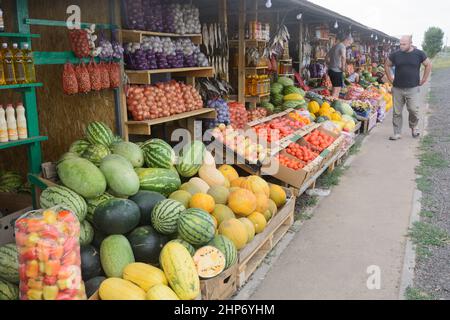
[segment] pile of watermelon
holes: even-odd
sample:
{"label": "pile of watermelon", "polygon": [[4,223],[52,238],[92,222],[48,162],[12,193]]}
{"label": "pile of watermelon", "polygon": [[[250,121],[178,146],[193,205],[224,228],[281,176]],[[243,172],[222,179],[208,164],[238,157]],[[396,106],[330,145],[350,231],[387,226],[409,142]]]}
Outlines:
{"label": "pile of watermelon", "polygon": [[300,109],[306,107],[306,101],[304,100],[305,92],[300,88],[296,87],[294,82],[292,79],[285,77],[280,77],[277,82],[273,83],[271,86],[271,95],[270,104],[263,105],[267,107],[274,110],[270,110],[274,113],[279,113],[284,111],[288,109]]}
{"label": "pile of watermelon", "polygon": [[1,172],[0,170],[0,192],[11,193],[31,193],[31,188],[28,182],[24,182],[23,177],[19,174],[15,172],[11,171]]}

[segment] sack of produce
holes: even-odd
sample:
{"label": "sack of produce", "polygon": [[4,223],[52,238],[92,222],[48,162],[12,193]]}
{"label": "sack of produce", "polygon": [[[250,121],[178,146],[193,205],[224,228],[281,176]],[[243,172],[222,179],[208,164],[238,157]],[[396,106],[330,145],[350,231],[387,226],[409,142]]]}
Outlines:
{"label": "sack of produce", "polygon": [[104,31],[102,30],[100,34],[99,48],[101,48],[101,50],[99,54],[99,57],[104,60],[108,60],[112,58],[114,53],[112,43],[105,38]]}
{"label": "sack of produce", "polygon": [[82,62],[82,63],[76,66],[75,69],[76,76],[78,84],[78,92],[81,93],[87,93],[91,91],[91,87],[90,76],[88,71],[84,62]]}
{"label": "sack of produce", "polygon": [[81,58],[85,58],[89,56],[91,52],[89,44],[89,41],[88,34],[87,30],[77,29],[73,30],[69,30],[69,37],[72,49],[76,57]]}
{"label": "sack of produce", "polygon": [[64,66],[62,80],[63,78],[63,89],[64,93],[70,95],[79,93],[78,92],[78,85],[77,78],[73,65],[70,63],[66,63]]}
{"label": "sack of produce", "polygon": [[121,80],[121,69],[119,64],[117,63],[110,62],[108,66],[110,81],[110,88],[117,88],[120,86]]}
{"label": "sack of produce", "polygon": [[145,29],[149,31],[160,32],[164,31],[163,20],[163,8],[160,0],[143,0],[144,11],[145,17]]}
{"label": "sack of produce", "polygon": [[98,69],[100,70],[101,81],[101,85],[102,89],[109,89],[111,85],[110,82],[109,71],[107,66],[103,61],[98,65]]}
{"label": "sack of produce", "polygon": [[145,30],[145,16],[143,2],[142,0],[123,0],[122,3],[123,3],[124,17],[124,24],[125,28],[133,30]]}
{"label": "sack of produce", "polygon": [[102,88],[102,80],[101,71],[94,59],[92,59],[87,67],[88,72],[90,77],[91,89],[95,91],[100,91]]}
{"label": "sack of produce", "polygon": [[80,223],[74,213],[61,207],[55,207],[50,209],[33,211],[27,213],[19,218],[15,224],[15,234],[19,257],[20,295],[21,300],[87,300],[82,280],[79,238],[80,234]]}
{"label": "sack of produce", "polygon": [[111,42],[113,51],[112,56],[113,59],[123,59],[124,49],[121,43],[117,41],[117,37],[116,34],[117,30],[114,30],[112,34],[112,40]]}

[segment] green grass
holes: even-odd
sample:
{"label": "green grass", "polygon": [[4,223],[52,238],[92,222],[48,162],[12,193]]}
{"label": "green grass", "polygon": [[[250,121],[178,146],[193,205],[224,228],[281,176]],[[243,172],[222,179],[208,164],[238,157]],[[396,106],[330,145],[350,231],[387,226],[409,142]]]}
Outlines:
{"label": "green grass", "polygon": [[349,155],[352,156],[358,154],[360,151],[362,146],[362,142],[361,141],[357,141],[350,149],[349,151]]}
{"label": "green grass", "polygon": [[[309,196],[305,194],[299,198],[297,202],[297,206],[300,207],[302,211],[306,209],[314,207],[318,204],[319,200],[319,197],[315,196]],[[310,220],[312,216],[303,212],[302,213],[298,214],[296,214],[295,219],[296,221],[301,220],[301,221]]]}
{"label": "green grass", "polygon": [[433,69],[434,71],[443,69],[450,68],[450,52],[448,51],[444,51],[439,54],[432,60],[433,64]]}
{"label": "green grass", "polygon": [[336,167],[334,171],[325,174],[318,179],[318,183],[321,187],[328,188],[339,185],[341,177],[342,177],[345,172],[348,168],[349,167]]}
{"label": "green grass", "polygon": [[419,214],[421,217],[426,218],[432,218],[434,216],[433,212],[425,210],[422,210]]}
{"label": "green grass", "polygon": [[422,176],[416,179],[417,187],[421,192],[428,192],[432,191],[432,184],[430,180],[426,177],[424,176]]}
{"label": "green grass", "polygon": [[450,244],[450,234],[445,230],[436,227],[430,224],[423,222],[416,222],[410,230],[409,236],[413,242],[417,247],[417,255],[420,260],[426,258],[430,255],[430,251],[431,247],[441,247]]}
{"label": "green grass", "polygon": [[424,300],[422,301],[431,300],[437,300],[435,297],[419,289],[415,288],[408,287],[406,290],[405,295],[406,300],[414,301],[419,300]]}

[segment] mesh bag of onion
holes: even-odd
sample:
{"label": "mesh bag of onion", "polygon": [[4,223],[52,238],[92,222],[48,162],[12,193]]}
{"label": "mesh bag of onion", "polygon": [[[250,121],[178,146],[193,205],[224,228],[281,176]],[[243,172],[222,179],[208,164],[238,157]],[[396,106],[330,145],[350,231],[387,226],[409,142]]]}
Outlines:
{"label": "mesh bag of onion", "polygon": [[78,84],[78,92],[81,93],[87,93],[91,91],[91,87],[90,76],[88,71],[84,62],[82,62],[82,63],[76,66],[75,69],[76,76]]}
{"label": "mesh bag of onion", "polygon": [[160,0],[142,0],[144,9],[145,21],[145,29],[149,31],[160,32],[164,31],[163,18],[163,8]]}
{"label": "mesh bag of onion", "polygon": [[109,71],[106,64],[102,61],[98,66],[99,71],[100,69],[101,83],[101,88],[104,89],[109,89],[111,85],[110,82]]}
{"label": "mesh bag of onion", "polygon": [[124,15],[123,14],[125,28],[133,30],[145,30],[145,16],[143,4],[143,0],[122,0]]}
{"label": "mesh bag of onion", "polygon": [[78,92],[78,83],[76,74],[73,65],[70,63],[66,63],[64,66],[62,78],[63,85],[63,89],[64,93],[70,95],[79,93]]}
{"label": "mesh bag of onion", "polygon": [[72,49],[76,57],[81,58],[85,58],[89,56],[90,54],[90,49],[89,45],[88,34],[86,30],[77,29],[75,30],[70,30],[69,33],[69,37]]}
{"label": "mesh bag of onion", "polygon": [[90,62],[87,67],[88,72],[90,77],[91,89],[95,91],[100,91],[102,88],[102,80],[101,71],[100,69],[93,58],[92,58]]}

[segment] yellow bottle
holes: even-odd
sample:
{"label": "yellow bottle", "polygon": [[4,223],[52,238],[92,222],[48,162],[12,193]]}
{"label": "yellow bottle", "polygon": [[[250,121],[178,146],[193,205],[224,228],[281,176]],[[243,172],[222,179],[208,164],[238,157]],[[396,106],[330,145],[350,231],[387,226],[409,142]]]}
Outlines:
{"label": "yellow bottle", "polygon": [[3,64],[3,58],[1,50],[0,53],[0,85],[4,85],[6,84],[5,79],[4,69]]}
{"label": "yellow bottle", "polygon": [[8,49],[8,44],[3,42],[2,46],[2,50],[1,52],[3,60],[3,63],[5,82],[8,86],[9,85],[17,84],[15,77],[14,64],[12,51]]}
{"label": "yellow bottle", "polygon": [[35,83],[36,81],[36,77],[34,61],[33,54],[31,50],[29,48],[29,44],[27,43],[23,43],[22,48],[23,48],[22,52],[23,52],[25,67],[26,81],[29,83]]}
{"label": "yellow bottle", "polygon": [[26,79],[24,58],[22,50],[19,49],[17,43],[14,43],[12,52],[13,54],[14,67],[16,82],[19,84],[23,84],[27,83]]}

